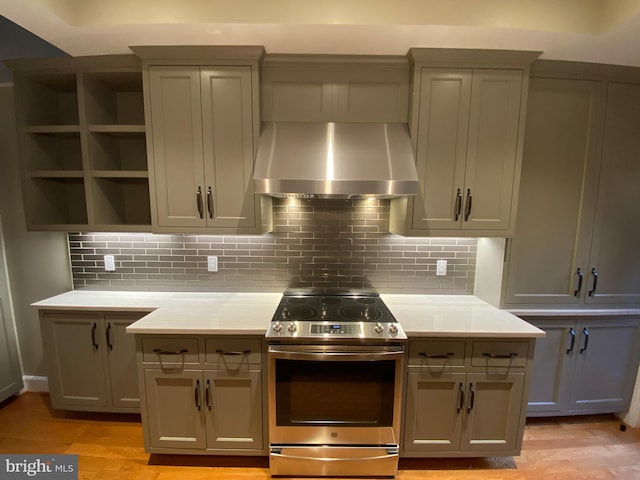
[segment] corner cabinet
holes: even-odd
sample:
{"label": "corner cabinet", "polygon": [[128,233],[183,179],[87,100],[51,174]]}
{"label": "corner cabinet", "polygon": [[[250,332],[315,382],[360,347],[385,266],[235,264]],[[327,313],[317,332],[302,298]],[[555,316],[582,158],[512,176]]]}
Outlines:
{"label": "corner cabinet", "polygon": [[27,229],[36,230],[151,231],[151,224],[141,64],[132,54],[110,56],[7,61],[14,74],[18,133],[23,176]]}
{"label": "corner cabinet", "polygon": [[143,384],[142,403],[142,416],[146,450],[151,453],[240,455],[263,455],[266,451],[266,443],[264,422],[267,416],[263,412],[262,337],[242,336],[196,336],[136,335],[139,375]]}
{"label": "corner cabinet", "polygon": [[[526,140],[524,148],[517,235],[508,244],[503,306],[557,304],[585,306],[591,304],[619,305],[640,304],[640,272],[637,267],[640,262],[640,227],[636,221],[640,199],[640,165],[637,161],[637,153],[640,148],[640,76],[615,78],[617,69],[594,72],[577,72],[560,62],[541,62],[534,69],[530,85]],[[581,75],[592,80],[577,80],[570,77]]]}
{"label": "corner cabinet", "polygon": [[455,339],[411,339],[409,343],[409,353],[402,453],[406,457],[468,457],[518,455],[520,451],[524,429],[529,373],[532,362],[534,340],[490,339],[467,340]]}
{"label": "corner cabinet", "polygon": [[91,411],[129,412],[137,414],[140,410],[140,397],[138,391],[138,380],[135,367],[136,363],[134,338],[126,333],[126,327],[141,318],[146,313],[109,313],[95,312],[79,313],[56,311],[40,311],[40,320],[45,357],[47,362],[49,386],[52,407],[57,409]]}
{"label": "corner cabinet", "polygon": [[570,317],[522,317],[527,321],[544,330],[547,335],[536,343],[535,357],[528,406],[528,416],[549,416],[620,412],[626,411],[630,404],[640,357],[640,317]]}
{"label": "corner cabinet", "polygon": [[162,47],[134,47],[134,51],[143,58],[144,65],[146,110],[150,127],[148,140],[151,188],[153,230],[159,232],[224,233],[262,233],[270,229],[269,199],[253,193],[254,154],[260,127],[258,61],[264,53],[261,47],[249,48],[236,52],[247,56],[229,58],[235,51],[232,47],[217,49],[213,47],[200,49],[197,64],[191,64],[179,58],[193,58],[180,48],[172,49],[181,52],[175,57],[157,57],[167,53]]}
{"label": "corner cabinet", "polygon": [[[513,234],[518,194],[528,75],[528,65],[535,57],[527,51],[509,68],[503,60],[499,69],[494,53],[485,65],[478,63],[479,55],[470,68],[451,68],[455,60],[444,62],[428,50],[415,49],[410,52],[413,65],[413,94],[410,119],[419,179],[421,183],[421,193],[414,197],[394,199],[391,204],[390,231],[406,235],[423,235],[508,236]],[[459,52],[460,63],[464,64],[464,52]]]}

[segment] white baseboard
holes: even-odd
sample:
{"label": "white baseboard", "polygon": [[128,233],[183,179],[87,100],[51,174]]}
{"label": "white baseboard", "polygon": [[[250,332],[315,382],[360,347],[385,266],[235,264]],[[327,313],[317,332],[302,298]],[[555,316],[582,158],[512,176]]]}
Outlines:
{"label": "white baseboard", "polygon": [[23,378],[24,387],[21,393],[26,391],[37,392],[49,392],[48,377],[44,376],[36,376],[24,375]]}

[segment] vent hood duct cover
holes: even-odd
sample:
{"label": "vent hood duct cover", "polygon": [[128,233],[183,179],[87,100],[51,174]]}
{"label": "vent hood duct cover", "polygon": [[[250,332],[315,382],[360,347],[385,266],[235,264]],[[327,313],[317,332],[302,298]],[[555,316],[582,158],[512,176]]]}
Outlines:
{"label": "vent hood duct cover", "polygon": [[322,123],[264,122],[260,138],[254,173],[255,192],[280,197],[329,197],[352,198],[380,197],[385,198],[419,193],[419,185],[414,156],[407,126],[403,124],[387,123]]}

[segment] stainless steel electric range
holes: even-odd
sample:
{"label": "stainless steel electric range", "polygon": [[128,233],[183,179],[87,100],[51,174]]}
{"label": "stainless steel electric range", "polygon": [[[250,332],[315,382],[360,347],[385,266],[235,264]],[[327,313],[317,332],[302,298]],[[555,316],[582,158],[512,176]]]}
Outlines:
{"label": "stainless steel electric range", "polygon": [[397,470],[403,370],[406,335],[378,294],[372,291],[319,291],[298,289],[285,292],[267,332],[269,365],[268,380],[270,455],[271,475],[304,476],[394,476]]}

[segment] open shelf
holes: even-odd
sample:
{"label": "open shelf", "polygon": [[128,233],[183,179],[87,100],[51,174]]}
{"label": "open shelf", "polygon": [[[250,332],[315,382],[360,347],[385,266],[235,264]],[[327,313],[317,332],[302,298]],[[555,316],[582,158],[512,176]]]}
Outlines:
{"label": "open shelf", "polygon": [[89,157],[92,170],[122,170],[143,171],[147,171],[147,163],[146,140],[144,131],[136,132],[109,131],[104,133],[89,133]]}
{"label": "open shelf", "polygon": [[105,125],[139,125],[144,126],[144,109],[142,79],[141,72],[111,72],[89,73],[84,75],[85,98],[87,122],[90,125],[98,124]]}
{"label": "open shelf", "polygon": [[26,179],[29,200],[31,224],[35,226],[46,225],[86,225],[88,221],[85,194],[84,178],[67,177],[51,178],[31,177]]}
{"label": "open shelf", "polygon": [[76,73],[66,74],[35,75],[23,80],[22,86],[23,110],[24,121],[27,126],[50,125],[79,125],[79,119]]}
{"label": "open shelf", "polygon": [[96,224],[107,225],[151,225],[150,201],[148,179],[144,178],[117,178],[94,178],[93,189],[93,208]]}
{"label": "open shelf", "polygon": [[42,170],[57,170],[61,171],[76,170],[82,170],[83,166],[81,144],[79,132],[54,133],[26,133],[23,144],[23,152],[25,164],[27,171]]}

